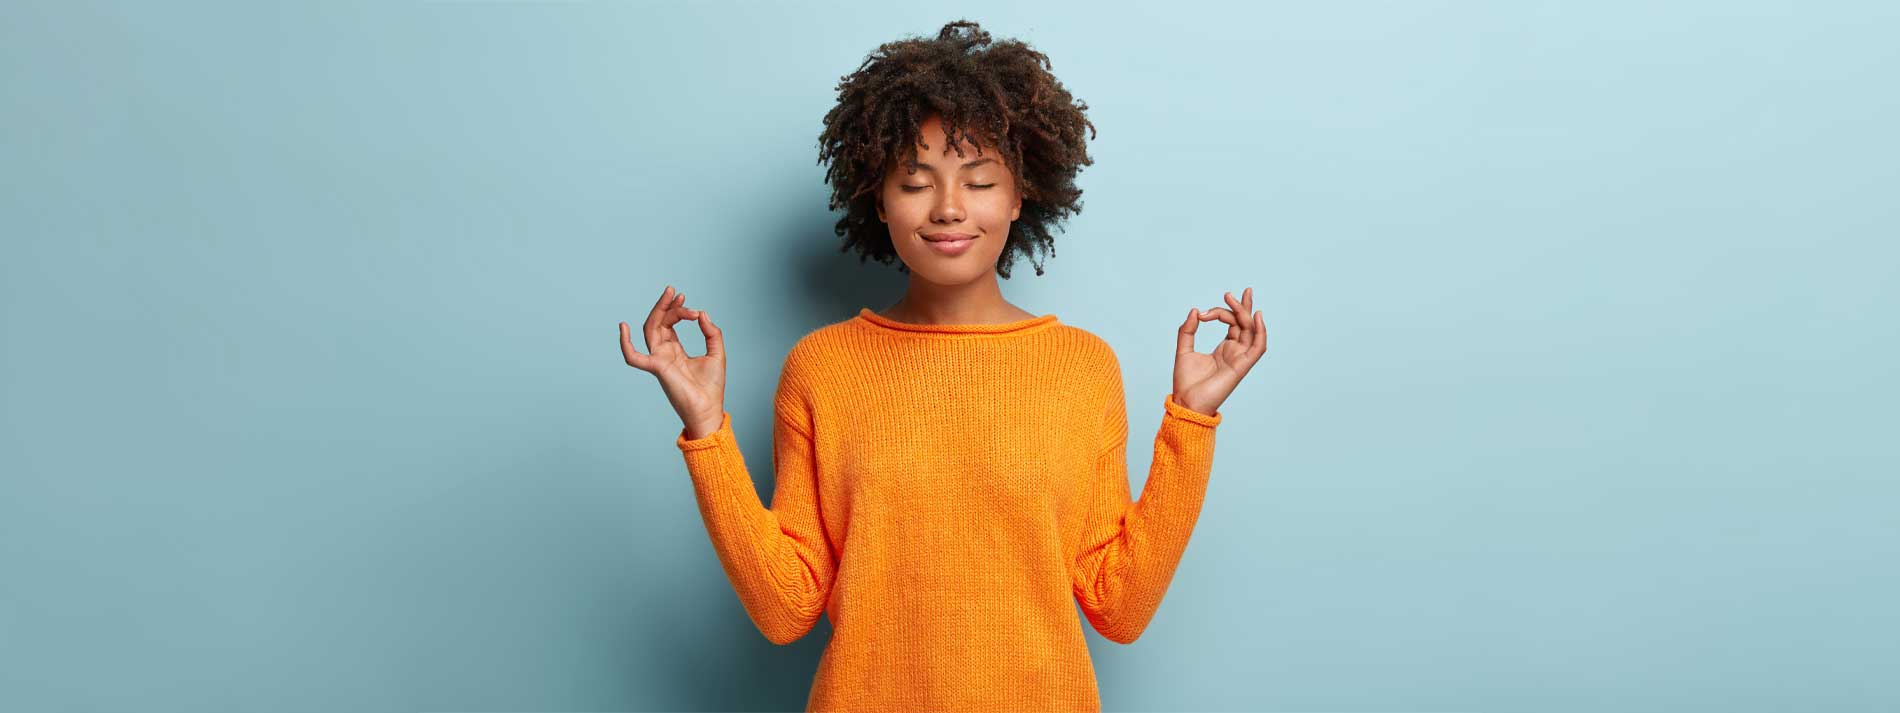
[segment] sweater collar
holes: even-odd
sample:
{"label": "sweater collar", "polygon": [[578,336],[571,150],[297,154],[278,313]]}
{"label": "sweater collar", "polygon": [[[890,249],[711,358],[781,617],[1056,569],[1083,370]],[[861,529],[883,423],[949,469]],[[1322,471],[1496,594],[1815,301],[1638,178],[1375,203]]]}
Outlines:
{"label": "sweater collar", "polygon": [[878,314],[867,307],[861,307],[856,318],[861,323],[879,330],[921,334],[1011,334],[1033,332],[1059,322],[1057,315],[1051,314],[1002,323],[956,324],[927,324],[900,322]]}

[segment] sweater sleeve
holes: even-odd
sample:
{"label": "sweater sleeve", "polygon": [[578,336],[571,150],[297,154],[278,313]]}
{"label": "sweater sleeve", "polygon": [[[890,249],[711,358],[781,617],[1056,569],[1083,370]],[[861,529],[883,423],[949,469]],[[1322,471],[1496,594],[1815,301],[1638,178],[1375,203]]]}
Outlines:
{"label": "sweater sleeve", "polygon": [[1105,443],[1094,462],[1089,513],[1072,570],[1073,591],[1091,625],[1107,639],[1124,644],[1132,643],[1147,626],[1165,594],[1198,519],[1211,473],[1215,431],[1222,414],[1201,414],[1178,403],[1171,392],[1163,399],[1163,417],[1154,441],[1153,459],[1140,501],[1132,502],[1126,462],[1127,417],[1119,365],[1111,360],[1102,430]]}
{"label": "sweater sleeve", "polygon": [[808,404],[799,394],[789,366],[781,375],[775,399],[773,437],[775,487],[770,510],[761,503],[733,432],[730,412],[723,414],[719,429],[699,439],[688,439],[683,428],[675,442],[683,454],[704,523],[718,557],[745,610],[762,634],[775,644],[790,644],[808,633],[826,607],[835,570],[835,556],[822,526]]}

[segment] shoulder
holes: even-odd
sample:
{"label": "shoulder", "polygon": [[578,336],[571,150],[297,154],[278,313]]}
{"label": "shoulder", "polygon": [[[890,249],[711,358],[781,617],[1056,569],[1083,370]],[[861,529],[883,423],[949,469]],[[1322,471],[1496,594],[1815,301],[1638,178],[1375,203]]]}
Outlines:
{"label": "shoulder", "polygon": [[1059,327],[1064,349],[1070,356],[1070,363],[1059,378],[1069,383],[1083,412],[1102,414],[1103,419],[1114,424],[1125,424],[1125,395],[1121,366],[1114,349],[1104,337],[1084,328],[1064,324]]}
{"label": "shoulder", "polygon": [[839,338],[846,327],[843,323],[831,323],[807,330],[794,341],[784,357],[777,382],[775,404],[781,418],[804,424],[805,433],[810,433],[812,417],[823,394],[830,390],[830,383],[835,381],[838,370],[836,366]]}
{"label": "shoulder", "polygon": [[1084,328],[1060,322],[1054,332],[1063,351],[1073,356],[1081,368],[1096,369],[1111,367],[1120,368],[1114,349],[1107,340],[1094,332]]}
{"label": "shoulder", "polygon": [[1077,394],[1091,394],[1101,398],[1110,398],[1121,390],[1122,370],[1115,350],[1105,338],[1088,329],[1060,322],[1053,332],[1058,353],[1059,372],[1064,380],[1071,380]]}
{"label": "shoulder", "polygon": [[810,388],[847,365],[857,331],[847,319],[810,328],[797,338],[787,351],[782,368],[782,379],[800,388]]}
{"label": "shoulder", "polygon": [[788,352],[786,360],[788,367],[795,365],[817,365],[835,358],[848,347],[850,339],[854,331],[848,320],[843,320],[826,324],[810,329],[794,341]]}

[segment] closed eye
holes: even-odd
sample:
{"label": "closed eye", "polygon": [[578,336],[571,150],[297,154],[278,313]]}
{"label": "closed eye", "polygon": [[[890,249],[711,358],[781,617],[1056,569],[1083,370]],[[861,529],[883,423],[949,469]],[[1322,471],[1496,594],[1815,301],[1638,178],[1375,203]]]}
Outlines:
{"label": "closed eye", "polygon": [[[912,193],[929,188],[929,186],[900,186],[900,190],[906,193]],[[992,183],[990,184],[968,184],[970,188],[985,189],[993,188],[996,185]]]}

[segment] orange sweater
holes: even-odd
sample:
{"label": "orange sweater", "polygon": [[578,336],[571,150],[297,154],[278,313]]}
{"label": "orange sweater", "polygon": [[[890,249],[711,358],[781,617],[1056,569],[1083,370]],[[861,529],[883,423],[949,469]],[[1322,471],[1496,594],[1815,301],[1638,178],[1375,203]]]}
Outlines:
{"label": "orange sweater", "polygon": [[772,506],[762,506],[725,413],[720,429],[699,439],[677,438],[711,542],[747,614],[768,640],[785,645],[805,635],[824,612],[834,625],[808,698],[806,710],[1100,710],[1099,696],[1075,601],[1099,634],[1129,644],[1143,632],[1164,596],[1203,505],[1220,417],[1190,410],[1166,395],[1149,476],[1139,502],[1132,502],[1126,464],[1127,412],[1118,360],[1107,342],[1050,314],[1005,324],[927,325],[896,322],[865,308],[856,317],[820,327],[798,340],[785,359],[774,401]]}

